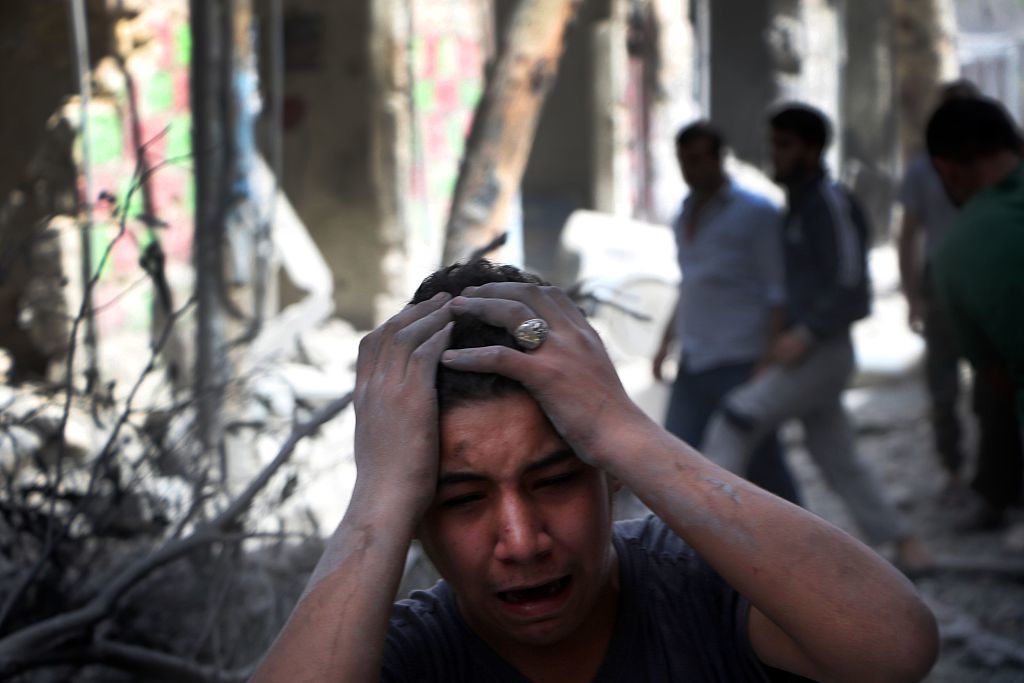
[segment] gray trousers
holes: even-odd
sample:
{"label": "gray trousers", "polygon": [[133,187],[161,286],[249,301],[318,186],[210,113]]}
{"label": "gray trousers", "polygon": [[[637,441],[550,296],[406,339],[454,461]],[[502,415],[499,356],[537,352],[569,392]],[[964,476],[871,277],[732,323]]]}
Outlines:
{"label": "gray trousers", "polygon": [[853,431],[841,399],[854,367],[853,348],[848,334],[813,346],[799,364],[791,367],[773,366],[727,395],[720,411],[711,419],[703,446],[704,455],[733,472],[744,472],[754,448],[764,434],[771,432],[788,419],[800,419],[804,429],[806,447],[830,487],[841,497],[855,521],[870,543],[877,544],[901,539],[911,535],[908,521],[882,494],[879,484],[855,452]]}

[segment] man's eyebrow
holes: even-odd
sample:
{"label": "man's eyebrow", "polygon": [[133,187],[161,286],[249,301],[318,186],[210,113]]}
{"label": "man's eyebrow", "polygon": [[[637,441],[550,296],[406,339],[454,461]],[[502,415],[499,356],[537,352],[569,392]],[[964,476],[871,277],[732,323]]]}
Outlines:
{"label": "man's eyebrow", "polygon": [[[568,448],[556,452],[529,464],[523,470],[524,474],[534,472],[576,457],[575,452]],[[488,481],[488,477],[472,472],[451,472],[440,476],[437,485],[438,490],[443,487],[467,482],[476,483]]]}
{"label": "man's eyebrow", "polygon": [[439,489],[445,486],[468,482],[482,482],[487,481],[487,477],[482,475],[470,472],[454,472],[440,476],[438,480],[437,487]]}
{"label": "man's eyebrow", "polygon": [[528,473],[548,467],[576,457],[573,450],[567,448],[556,452],[528,465],[523,469],[524,473]]}

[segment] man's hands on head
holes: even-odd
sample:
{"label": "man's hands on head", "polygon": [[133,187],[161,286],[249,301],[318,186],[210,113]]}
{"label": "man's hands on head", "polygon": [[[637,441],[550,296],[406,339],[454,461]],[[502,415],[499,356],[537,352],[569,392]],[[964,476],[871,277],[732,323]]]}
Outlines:
{"label": "man's hands on head", "polygon": [[628,397],[599,337],[574,302],[558,288],[520,283],[490,283],[477,287],[468,288],[448,304],[455,314],[467,314],[512,332],[525,320],[539,317],[547,322],[551,333],[538,349],[525,352],[501,346],[453,350],[444,353],[441,361],[448,367],[456,370],[500,374],[520,382],[538,402],[555,428],[582,460],[602,466],[601,458],[609,450],[607,437],[615,434],[631,419],[647,420]]}
{"label": "man's hands on head", "polygon": [[439,419],[435,383],[439,357],[449,345],[453,318],[449,294],[441,293],[431,299],[408,307],[366,336],[360,344],[354,402],[356,418],[355,453],[358,475],[354,497],[364,495],[366,500],[381,504],[402,506],[417,520],[425,512],[433,497],[437,479]]}
{"label": "man's hands on head", "polygon": [[439,454],[439,421],[435,384],[439,357],[449,344],[453,317],[444,293],[431,299],[408,307],[366,336],[360,344],[354,402],[356,416],[355,453],[358,474],[350,505],[332,536],[294,612],[252,679],[256,681],[363,681],[379,679],[389,612],[401,578],[407,552],[415,527],[435,494]]}

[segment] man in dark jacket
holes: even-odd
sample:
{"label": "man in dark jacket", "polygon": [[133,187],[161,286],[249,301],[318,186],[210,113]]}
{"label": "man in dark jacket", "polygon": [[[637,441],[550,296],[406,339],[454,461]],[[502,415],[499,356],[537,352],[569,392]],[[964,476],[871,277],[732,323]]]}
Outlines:
{"label": "man in dark jacket", "polygon": [[873,544],[896,543],[896,562],[909,569],[922,569],[931,563],[930,553],[912,533],[906,519],[884,497],[877,482],[856,456],[852,431],[841,398],[855,366],[849,326],[870,311],[870,286],[865,259],[868,231],[864,214],[845,190],[828,178],[821,159],[829,141],[830,127],[824,115],[810,106],[795,104],[780,108],[770,119],[772,156],[776,180],[786,188],[788,206],[782,232],[785,268],[784,329],[771,346],[770,366],[749,382],[731,393],[710,426],[704,446],[706,455],[734,472],[743,470],[757,441],[788,419],[798,418],[803,424],[807,448],[831,487],[844,501],[867,540]]}

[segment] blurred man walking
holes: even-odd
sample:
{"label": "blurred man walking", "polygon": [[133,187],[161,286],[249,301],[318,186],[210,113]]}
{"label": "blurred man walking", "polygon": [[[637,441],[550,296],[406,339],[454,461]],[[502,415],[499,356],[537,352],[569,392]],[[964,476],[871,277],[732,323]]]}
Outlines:
{"label": "blurred man walking", "polygon": [[[662,368],[675,339],[680,341],[681,350],[678,373],[674,381],[666,417],[666,429],[699,449],[709,420],[727,393],[749,379],[761,363],[780,324],[784,294],[782,253],[779,235],[781,212],[766,198],[741,187],[724,171],[724,140],[710,123],[701,121],[680,130],[676,137],[676,153],[682,174],[691,191],[673,225],[682,280],[674,316],[667,325],[652,366],[655,379],[662,380]],[[797,489],[785,463],[776,433],[765,434],[745,474],[752,482],[792,502],[798,502]]]}
{"label": "blurred man walking", "polygon": [[734,471],[742,471],[760,437],[793,417],[803,423],[806,446],[831,488],[841,497],[867,539],[874,544],[896,543],[896,562],[906,569],[924,569],[934,561],[926,547],[912,533],[907,520],[886,500],[871,473],[857,458],[851,426],[841,398],[855,367],[849,326],[870,311],[870,291],[865,255],[868,232],[865,217],[850,195],[828,178],[821,159],[830,139],[830,126],[824,115],[812,107],[795,103],[782,108],[770,118],[772,156],[776,180],[786,188],[788,207],[782,230],[785,268],[785,305],[783,329],[769,352],[770,367],[730,394],[711,423],[704,448],[708,457]]}

